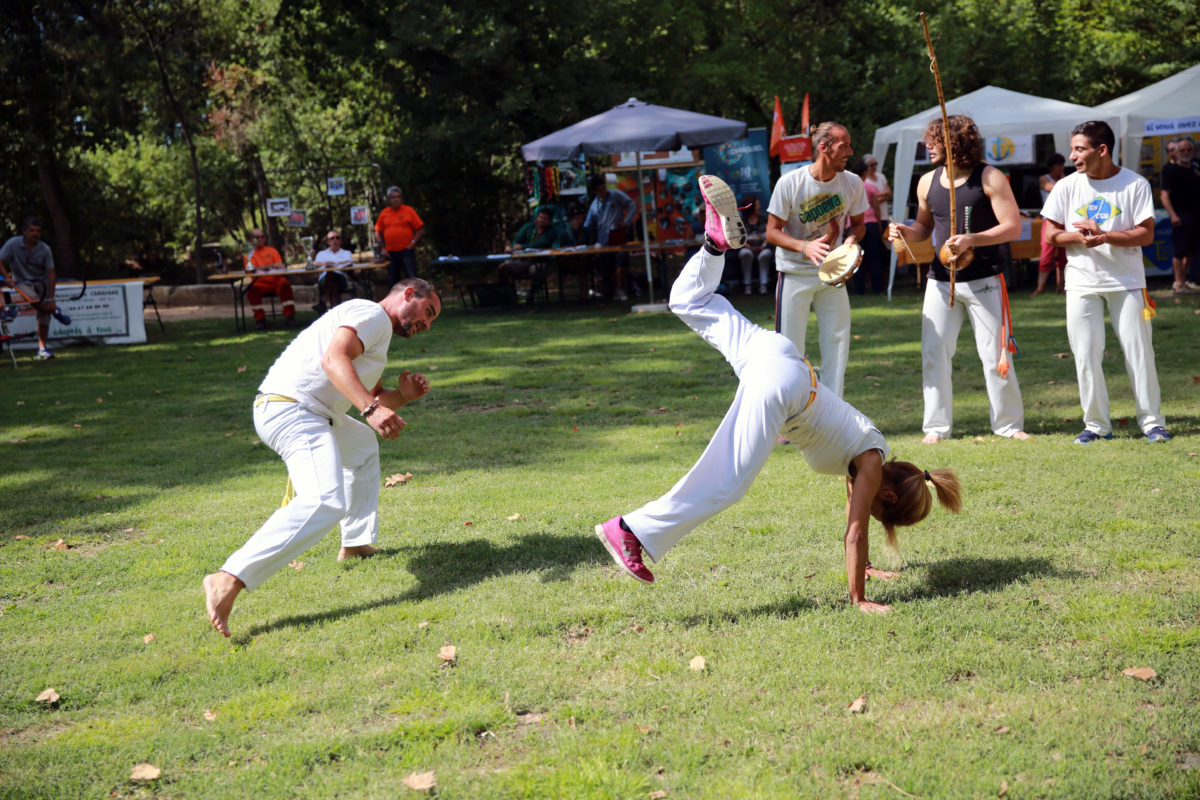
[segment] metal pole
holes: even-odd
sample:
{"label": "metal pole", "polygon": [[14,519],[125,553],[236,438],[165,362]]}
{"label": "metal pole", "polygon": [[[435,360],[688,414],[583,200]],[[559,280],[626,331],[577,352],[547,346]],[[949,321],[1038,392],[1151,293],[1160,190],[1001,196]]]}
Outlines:
{"label": "metal pole", "polygon": [[644,251],[645,267],[648,285],[649,299],[650,304],[654,304],[653,279],[649,247],[649,231],[647,221],[645,199],[640,151],[637,151],[638,200],[641,211],[643,247]]}

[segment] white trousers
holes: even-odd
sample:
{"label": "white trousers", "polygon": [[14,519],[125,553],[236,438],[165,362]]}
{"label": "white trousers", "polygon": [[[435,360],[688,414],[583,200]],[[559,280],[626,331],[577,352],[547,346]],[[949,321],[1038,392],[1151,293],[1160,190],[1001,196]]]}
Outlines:
{"label": "white trousers", "polygon": [[774,266],[774,252],[768,247],[764,247],[757,252],[748,247],[743,247],[738,253],[744,287],[752,284],[752,268],[754,264],[758,264],[759,279],[758,283],[764,287],[768,285],[770,273]]}
{"label": "white trousers", "polygon": [[848,296],[844,286],[834,287],[824,284],[816,275],[802,276],[779,271],[776,299],[777,330],[794,343],[801,355],[806,355],[806,332],[810,310],[816,314],[821,359],[820,382],[840,398],[843,396],[844,375],[848,359],[851,317]]}
{"label": "white trousers", "polygon": [[1011,362],[1008,376],[1002,377],[998,371],[1002,314],[1002,297],[1000,276],[994,276],[967,282],[956,282],[954,309],[949,308],[949,282],[931,280],[927,282],[922,311],[922,375],[924,406],[924,433],[948,438],[953,427],[952,359],[955,353],[964,315],[968,315],[974,332],[977,351],[982,364],[989,403],[990,424],[995,434],[1008,438],[1024,428],[1023,404],[1015,369]]}
{"label": "white trousers", "polygon": [[347,418],[335,428],[329,420],[293,403],[273,401],[254,407],[255,428],[262,440],[283,458],[296,496],[285,506],[277,510],[240,549],[231,555],[220,569],[241,579],[248,589],[253,589],[319,541],[334,526],[340,524],[342,545],[348,547],[375,543],[378,531],[377,513],[380,482],[379,457],[375,431],[363,423]]}
{"label": "white trousers", "polygon": [[787,341],[745,319],[724,297],[714,294],[724,266],[724,256],[714,256],[702,249],[692,257],[671,289],[670,309],[727,359],[740,380],[735,398],[698,462],[666,495],[623,517],[653,561],[659,560],[669,548],[697,526],[742,498],[768,459],[786,419],[804,409],[812,388],[810,372]]}
{"label": "white trousers", "polygon": [[1161,398],[1152,341],[1152,326],[1150,321],[1143,318],[1144,299],[1140,290],[1082,291],[1068,289],[1066,293],[1066,312],[1068,336],[1075,362],[1085,428],[1102,436],[1111,433],[1110,406],[1102,365],[1105,343],[1104,315],[1107,304],[1113,330],[1123,350],[1126,370],[1134,395],[1137,422],[1144,434],[1154,427],[1165,426],[1165,418],[1161,413]]}

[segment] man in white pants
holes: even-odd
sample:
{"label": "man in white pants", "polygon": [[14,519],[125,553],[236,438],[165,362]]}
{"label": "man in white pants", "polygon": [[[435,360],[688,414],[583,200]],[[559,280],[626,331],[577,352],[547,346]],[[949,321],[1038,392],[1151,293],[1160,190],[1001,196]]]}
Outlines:
{"label": "man in white pants", "polygon": [[779,277],[776,294],[776,330],[794,343],[801,354],[806,354],[806,332],[810,310],[816,313],[821,361],[821,382],[841,398],[850,342],[850,306],[845,286],[828,286],[821,281],[817,271],[830,251],[840,244],[847,217],[852,228],[848,243],[860,240],[865,231],[866,196],[861,177],[845,171],[848,158],[853,154],[848,130],[837,122],[822,123],[812,135],[815,163],[789,172],[778,180],[769,203],[766,240],[777,248],[775,258]]}
{"label": "man in white pants", "polygon": [[1155,314],[1147,296],[1141,248],[1153,242],[1154,211],[1150,186],[1145,178],[1112,162],[1114,135],[1109,125],[1101,120],[1082,123],[1072,131],[1070,158],[1078,171],[1055,183],[1042,211],[1048,244],[1066,248],[1065,290],[1068,337],[1075,360],[1085,429],[1073,440],[1081,445],[1112,437],[1109,402],[1102,367],[1105,340],[1104,312],[1107,305],[1112,326],[1124,353],[1126,369],[1134,395],[1138,425],[1150,443],[1171,440],[1162,411],[1153,347],[1150,318]]}
{"label": "man in white pants", "polygon": [[[217,571],[203,580],[209,622],[228,638],[228,618],[240,590],[253,589],[320,540],[335,525],[340,523],[342,547],[337,559],[369,556],[376,552],[380,468],[376,434],[394,440],[407,424],[395,411],[426,394],[430,385],[420,373],[401,372],[396,389],[384,390],[381,379],[393,334],[409,338],[429,328],[441,311],[441,298],[432,285],[416,277],[399,281],[380,303],[355,298],[331,309],[292,341],[265,376],[253,405],[255,428],[262,440],[284,459],[296,497],[280,509]],[[346,413],[353,404],[369,425],[350,419]]]}
{"label": "man in white pants", "polygon": [[[989,403],[989,421],[995,435],[1025,441],[1023,403],[1016,372],[1006,361],[1012,322],[1007,317],[1007,290],[1003,278],[1004,257],[999,247],[1020,234],[1020,211],[1005,175],[984,161],[982,136],[972,118],[954,114],[947,120],[952,146],[947,149],[941,120],[928,123],[924,139],[931,163],[938,167],[920,178],[917,189],[918,211],[914,225],[890,224],[888,235],[891,240],[902,234],[907,241],[920,241],[932,235],[936,257],[929,270],[922,310],[922,343],[923,443],[935,444],[950,436],[953,429],[953,397],[952,362],[964,317],[970,321],[982,366]],[[954,253],[972,252],[973,260],[956,267],[956,302],[950,307],[950,272],[939,251],[944,244]],[[951,230],[950,186],[946,166],[948,150],[952,152],[956,173],[955,224],[960,230]]]}

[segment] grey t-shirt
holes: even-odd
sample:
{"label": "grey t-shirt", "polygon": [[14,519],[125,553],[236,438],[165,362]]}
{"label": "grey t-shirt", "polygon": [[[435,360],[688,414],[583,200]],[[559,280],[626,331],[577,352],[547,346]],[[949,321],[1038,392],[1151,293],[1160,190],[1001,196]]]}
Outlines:
{"label": "grey t-shirt", "polygon": [[47,271],[55,269],[52,253],[49,246],[44,241],[39,241],[32,250],[26,247],[23,236],[16,236],[9,239],[0,249],[0,259],[18,282],[33,283],[45,281]]}

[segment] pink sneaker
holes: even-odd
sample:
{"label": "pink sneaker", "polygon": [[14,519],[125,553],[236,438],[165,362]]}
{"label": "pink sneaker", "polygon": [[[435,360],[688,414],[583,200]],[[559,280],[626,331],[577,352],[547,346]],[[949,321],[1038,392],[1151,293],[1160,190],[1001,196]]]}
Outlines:
{"label": "pink sneaker", "polygon": [[642,548],[635,535],[620,528],[621,517],[617,516],[602,524],[595,526],[595,532],[617,564],[627,570],[632,577],[648,585],[654,582],[654,576],[642,562]]}
{"label": "pink sneaker", "polygon": [[702,175],[698,182],[706,203],[706,214],[705,233],[716,248],[723,250],[740,249],[746,242],[746,230],[739,213],[734,192],[721,178],[710,175]]}

